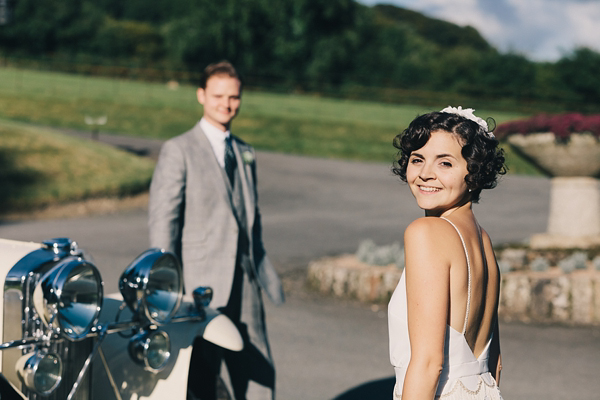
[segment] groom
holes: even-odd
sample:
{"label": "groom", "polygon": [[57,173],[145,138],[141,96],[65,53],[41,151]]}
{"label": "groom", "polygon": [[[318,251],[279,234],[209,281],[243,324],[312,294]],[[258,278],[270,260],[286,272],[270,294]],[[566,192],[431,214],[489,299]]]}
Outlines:
{"label": "groom", "polygon": [[260,216],[257,201],[255,152],[253,148],[230,133],[231,122],[237,114],[241,104],[242,82],[236,70],[229,62],[224,61],[206,66],[197,93],[198,102],[203,105],[203,117],[191,130],[166,142],[161,150],[150,188],[149,213],[150,245],[174,252],[182,260],[185,290],[189,295],[197,286],[211,286],[215,292],[211,306],[226,314],[237,326],[244,340],[245,348],[239,353],[221,349],[199,338],[194,344],[188,389],[190,393],[188,398],[214,399],[219,375],[235,399],[274,399],[275,372],[268,343],[261,292],[264,290],[274,303],[281,304],[284,300],[282,286],[275,270],[266,256],[262,241]]}

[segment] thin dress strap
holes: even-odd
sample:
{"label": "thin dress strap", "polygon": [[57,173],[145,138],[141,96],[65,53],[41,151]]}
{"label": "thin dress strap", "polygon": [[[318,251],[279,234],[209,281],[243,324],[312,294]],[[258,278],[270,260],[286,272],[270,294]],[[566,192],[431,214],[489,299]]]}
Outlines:
{"label": "thin dress strap", "polygon": [[459,236],[463,246],[466,258],[467,263],[468,275],[468,289],[466,310],[464,324],[462,332],[462,335],[464,335],[467,327],[468,317],[470,311],[471,289],[471,271],[469,255],[466,246],[465,242],[461,233],[455,224],[448,219],[444,217],[439,217],[452,225],[457,232]]}

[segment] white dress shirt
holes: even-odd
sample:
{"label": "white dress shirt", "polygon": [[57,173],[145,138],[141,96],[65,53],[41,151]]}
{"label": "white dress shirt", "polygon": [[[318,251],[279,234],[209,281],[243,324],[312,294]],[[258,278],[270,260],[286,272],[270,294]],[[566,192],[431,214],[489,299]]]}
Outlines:
{"label": "white dress shirt", "polygon": [[202,118],[199,123],[201,128],[205,134],[210,143],[214,153],[220,166],[224,169],[225,161],[225,141],[230,135],[230,131],[228,130],[224,132],[219,129],[211,124],[204,118]]}

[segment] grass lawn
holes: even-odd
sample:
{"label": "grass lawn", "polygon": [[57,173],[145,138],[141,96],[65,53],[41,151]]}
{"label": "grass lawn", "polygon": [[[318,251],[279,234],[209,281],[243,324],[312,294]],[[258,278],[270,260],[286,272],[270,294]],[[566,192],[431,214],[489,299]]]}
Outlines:
{"label": "grass lawn", "polygon": [[[106,115],[109,120],[101,131],[155,138],[168,138],[188,130],[202,116],[202,110],[195,97],[195,87],[183,85],[174,89],[165,84],[136,82],[113,79],[8,68],[0,68],[0,117],[43,125],[91,130],[84,122],[85,115],[96,117]],[[390,162],[396,154],[391,144],[395,135],[405,128],[416,115],[448,106],[442,103],[436,108],[323,98],[308,95],[267,93],[247,90],[244,94],[241,112],[233,126],[235,133],[259,149],[334,158]],[[512,173],[538,173],[533,167],[507,149],[508,167]],[[492,117],[499,123],[523,116],[520,114],[478,109],[477,114],[485,118]],[[478,108],[476,104],[465,105]]]}
{"label": "grass lawn", "polygon": [[52,204],[68,202],[96,197],[121,196],[136,194],[147,190],[154,167],[153,162],[100,143],[73,138],[49,129],[34,128],[18,123],[0,120],[0,204],[0,214],[43,207]]}

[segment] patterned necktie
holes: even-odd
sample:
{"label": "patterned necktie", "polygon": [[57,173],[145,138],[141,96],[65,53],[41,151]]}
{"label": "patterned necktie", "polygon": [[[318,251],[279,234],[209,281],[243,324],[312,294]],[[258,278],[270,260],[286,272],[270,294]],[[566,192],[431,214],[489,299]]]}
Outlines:
{"label": "patterned necktie", "polygon": [[234,184],[234,172],[237,166],[237,162],[232,147],[231,141],[231,137],[227,137],[225,140],[225,158],[224,156],[225,163],[224,167],[230,182],[232,188]]}

